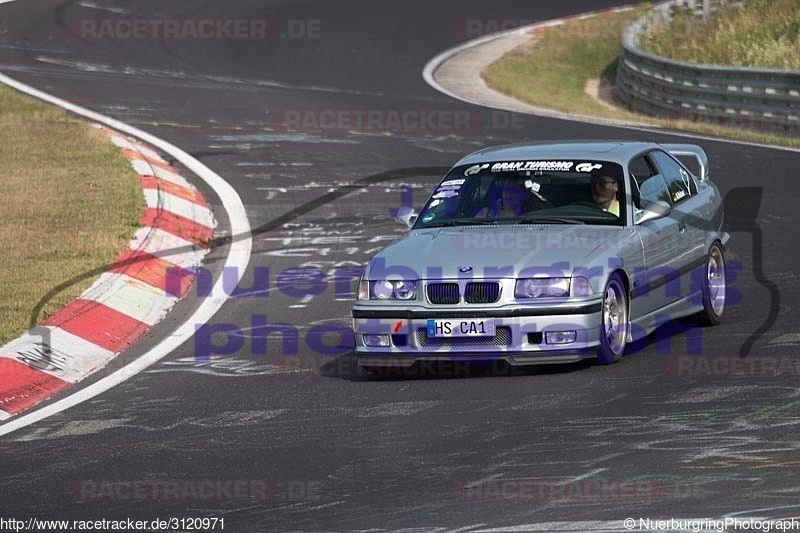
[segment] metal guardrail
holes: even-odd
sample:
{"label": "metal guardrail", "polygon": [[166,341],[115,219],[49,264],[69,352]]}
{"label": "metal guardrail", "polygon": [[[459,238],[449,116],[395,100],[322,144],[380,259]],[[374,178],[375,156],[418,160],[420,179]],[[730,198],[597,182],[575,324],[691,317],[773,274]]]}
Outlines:
{"label": "metal guardrail", "polygon": [[[689,63],[667,59],[641,50],[638,46],[639,37],[655,24],[662,24],[669,21],[673,6],[686,4],[681,0],[670,0],[659,5],[626,27],[623,34],[622,49],[617,70],[616,88],[619,99],[632,108],[650,115],[752,129],[788,135],[800,135],[800,70],[762,69]],[[694,7],[694,2],[689,0],[689,7]]]}

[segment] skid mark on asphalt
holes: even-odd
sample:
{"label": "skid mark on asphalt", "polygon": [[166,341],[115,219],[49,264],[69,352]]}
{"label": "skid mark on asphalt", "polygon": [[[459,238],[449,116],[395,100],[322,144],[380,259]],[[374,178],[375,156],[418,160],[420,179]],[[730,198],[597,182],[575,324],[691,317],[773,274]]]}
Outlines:
{"label": "skid mark on asphalt", "polygon": [[254,426],[262,423],[262,422],[276,418],[288,412],[288,409],[273,409],[269,410],[229,411],[225,411],[211,417],[190,418],[186,420],[185,424],[206,428]]}
{"label": "skid mark on asphalt", "polygon": [[664,403],[675,404],[688,404],[712,402],[733,397],[734,398],[741,397],[742,394],[759,391],[760,387],[753,385],[748,386],[697,387],[685,390],[680,397],[665,400]]}
{"label": "skid mark on asphalt", "polygon": [[432,408],[444,403],[440,401],[411,401],[409,402],[396,402],[386,403],[373,407],[356,410],[354,414],[357,418],[373,418],[403,416],[409,416]]}
{"label": "skid mark on asphalt", "polygon": [[79,2],[79,6],[86,8],[99,10],[106,11],[116,14],[125,15],[130,13],[130,11],[120,7],[109,6],[105,6],[86,0],[82,0],[84,1]]}
{"label": "skid mark on asphalt", "polygon": [[10,440],[20,442],[68,437],[84,436],[97,434],[104,431],[116,428],[125,427],[133,420],[129,418],[114,418],[110,419],[100,419],[68,421],[58,427],[44,428],[36,428],[29,433],[17,438]]}
{"label": "skid mark on asphalt", "polygon": [[231,148],[235,148],[244,150],[259,149],[269,147],[269,144],[250,144],[253,143],[275,143],[290,142],[320,144],[360,144],[360,141],[349,139],[341,139],[333,138],[320,134],[318,135],[300,132],[293,133],[288,132],[284,133],[254,133],[231,135],[214,135],[210,136],[211,141],[233,143],[233,146],[225,145],[209,145],[210,149]]}
{"label": "skid mark on asphalt", "polygon": [[770,340],[769,345],[787,346],[793,346],[800,345],[800,333],[784,333]]}
{"label": "skid mark on asphalt", "polygon": [[42,427],[38,427],[11,440],[19,442],[44,440],[91,435],[114,429],[133,429],[146,432],[167,431],[188,427],[209,429],[218,428],[233,428],[257,426],[288,413],[289,409],[270,409],[266,410],[225,411],[207,417],[191,417],[161,426],[155,426],[138,423],[134,417],[66,421],[62,422],[50,422]]}
{"label": "skid mark on asphalt", "polygon": [[158,367],[146,371],[146,373],[190,372],[212,376],[229,378],[230,377],[245,377],[286,374],[298,372],[280,364],[256,363],[252,359],[238,358],[232,358],[214,355],[206,361],[201,361],[193,356],[180,358],[164,362]]}
{"label": "skid mark on asphalt", "polygon": [[[36,57],[36,61],[64,68],[62,73],[75,78],[76,71],[93,73],[98,72],[115,75],[121,78],[134,78],[138,80],[144,78],[168,80],[172,82],[179,81],[183,82],[183,86],[207,89],[216,86],[227,91],[242,89],[250,91],[254,88],[266,88],[283,89],[293,91],[304,91],[351,95],[384,97],[383,93],[379,92],[312,85],[301,85],[291,84],[275,80],[242,78],[216,75],[191,74],[181,71],[135,66],[131,65],[115,67],[108,65],[75,60],[58,59],[43,55]],[[27,66],[20,68],[32,71],[37,71]],[[38,70],[47,73],[43,68]]]}
{"label": "skid mark on asphalt", "polygon": [[259,161],[257,162],[237,162],[235,166],[242,167],[308,167],[315,166],[315,163],[302,161],[295,162],[289,161],[282,161],[278,162],[272,161]]}

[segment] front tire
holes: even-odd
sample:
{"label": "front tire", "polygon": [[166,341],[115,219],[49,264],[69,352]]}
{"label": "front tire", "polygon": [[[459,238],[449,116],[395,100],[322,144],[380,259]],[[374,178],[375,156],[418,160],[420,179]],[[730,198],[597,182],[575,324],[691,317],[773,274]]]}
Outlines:
{"label": "front tire", "polygon": [[625,286],[619,273],[613,273],[609,279],[604,292],[601,313],[601,323],[599,327],[599,334],[598,363],[603,364],[612,364],[620,360],[624,353],[628,337],[629,321],[628,300]]}
{"label": "front tire", "polygon": [[725,307],[726,283],[725,261],[723,252],[719,243],[715,242],[711,247],[707,256],[705,274],[701,288],[703,309],[699,314],[699,319],[702,325],[711,326],[719,324]]}

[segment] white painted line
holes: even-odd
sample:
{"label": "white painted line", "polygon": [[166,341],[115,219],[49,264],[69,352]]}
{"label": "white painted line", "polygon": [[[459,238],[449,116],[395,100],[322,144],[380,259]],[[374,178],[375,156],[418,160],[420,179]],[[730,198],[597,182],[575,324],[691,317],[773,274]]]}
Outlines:
{"label": "white painted line", "polygon": [[[50,340],[51,354],[45,358],[42,354],[42,337],[38,335],[25,334],[2,347],[0,357],[8,357],[24,363],[39,362],[35,367],[41,371],[72,383],[78,382],[93,372],[102,368],[113,359],[116,353],[57,327],[48,326],[42,327],[50,332]],[[1,433],[5,426],[0,426]]]}
{"label": "white painted line", "polygon": [[[200,264],[207,250],[200,248],[195,244],[173,234],[160,229],[147,227],[137,229],[134,238],[137,240],[144,243],[141,247],[131,248],[133,249],[155,255],[164,260],[174,264],[185,268]],[[164,250],[172,250],[177,249],[183,250],[179,253],[164,253]]]}
{"label": "white painted line", "polygon": [[[0,4],[10,3],[11,2],[16,1],[14,0],[0,0]],[[2,419],[1,416],[0,419]]]}
{"label": "white painted line", "polygon": [[[139,139],[169,154],[208,184],[218,196],[228,216],[235,241],[231,245],[223,266],[225,270],[235,269],[237,284],[241,280],[249,262],[252,249],[251,229],[242,200],[230,184],[202,163],[183,150],[153,135],[114,119],[76,105],[19,82],[1,73],[0,81],[22,92],[54,104],[67,110]],[[157,362],[179,347],[193,336],[196,324],[207,324],[229,298],[224,289],[222,276],[213,286],[210,298],[204,298],[194,313],[167,338],[124,367],[88,386],[60,400],[5,423],[0,428],[0,437],[82,403],[112,388]]]}
{"label": "white painted line", "polygon": [[[474,39],[445,50],[432,58],[423,68],[422,75],[425,82],[436,90],[454,99],[483,107],[502,109],[491,105],[487,103],[462,96],[446,88],[437,82],[435,78],[435,71],[449,59],[465,50],[499,39],[514,35],[521,35],[543,27],[560,25],[569,20],[575,20],[589,17],[610,10],[601,10],[587,13],[573,17],[553,20],[520,27]],[[535,110],[514,112],[576,122],[594,124],[649,133],[659,132],[664,134],[695,139],[772,149],[800,153],[800,149],[795,148],[716,137],[654,126],[648,127],[633,125],[621,120],[608,119],[572,114],[565,112],[542,108]],[[622,11],[632,9],[632,6],[622,6],[611,11]],[[537,107],[520,100],[520,103],[532,107]]]}
{"label": "white painted line", "polygon": [[167,295],[164,290],[152,286],[144,282],[123,274],[117,274],[105,273],[88,289],[79,298],[95,301],[137,320],[151,326],[159,322],[180,298]]}
{"label": "white painted line", "polygon": [[491,107],[484,103],[463,97],[449,90],[438,83],[435,79],[435,73],[438,68],[449,59],[454,56],[467,49],[511,35],[522,35],[535,28],[555,24],[561,22],[560,19],[517,28],[477,38],[455,46],[444,51],[433,57],[424,67],[422,73],[423,78],[426,83],[436,90],[454,99],[484,107]]}
{"label": "white painted line", "polygon": [[[5,420],[11,417],[12,415],[2,410],[0,410],[0,421]],[[12,0],[5,0],[8,1],[14,1]],[[1,1],[0,1],[0,3],[5,3]]]}
{"label": "white painted line", "polygon": [[215,227],[214,218],[211,210],[207,207],[164,191],[159,191],[155,189],[144,189],[144,194],[147,206],[151,208],[160,208],[198,223],[212,229]]}

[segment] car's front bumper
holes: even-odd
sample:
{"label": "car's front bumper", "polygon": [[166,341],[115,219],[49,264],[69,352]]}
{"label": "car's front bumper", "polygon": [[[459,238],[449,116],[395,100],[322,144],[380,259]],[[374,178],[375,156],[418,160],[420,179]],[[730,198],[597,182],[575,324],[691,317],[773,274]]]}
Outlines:
{"label": "car's front bumper", "polygon": [[[409,366],[418,361],[448,361],[471,362],[503,360],[513,365],[565,363],[595,357],[599,342],[598,334],[601,318],[601,295],[577,301],[548,305],[538,303],[529,306],[479,307],[457,308],[405,307],[367,303],[356,304],[352,310],[358,363],[364,366]],[[493,337],[459,337],[449,338],[427,337],[428,319],[474,319],[494,318],[497,334]],[[547,332],[575,331],[575,342],[561,344],[547,343]],[[382,335],[388,337],[389,346],[367,346],[366,335]]]}

